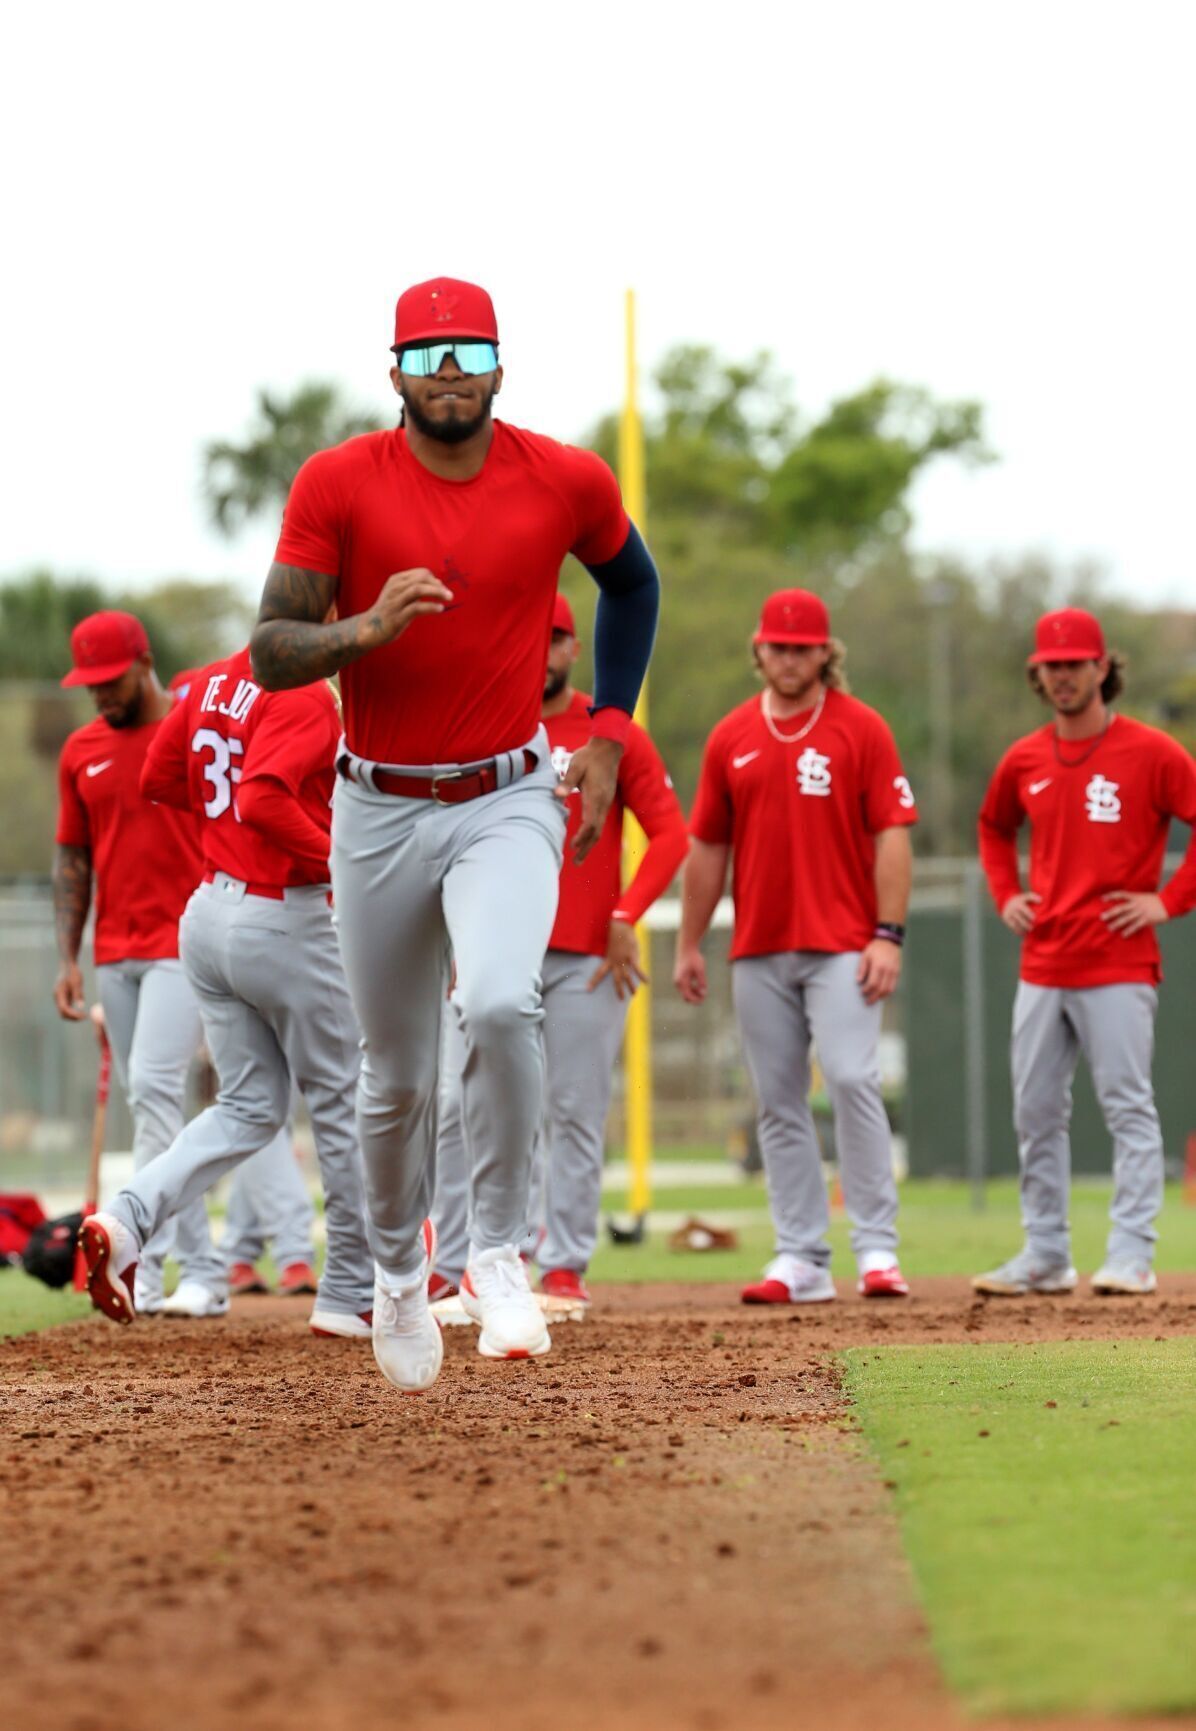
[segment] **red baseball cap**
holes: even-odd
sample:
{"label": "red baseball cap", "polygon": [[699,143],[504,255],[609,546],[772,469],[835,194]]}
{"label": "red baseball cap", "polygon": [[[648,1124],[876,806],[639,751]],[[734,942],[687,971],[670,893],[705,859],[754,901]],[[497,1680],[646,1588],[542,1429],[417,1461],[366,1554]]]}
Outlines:
{"label": "red baseball cap", "polygon": [[1041,616],[1036,627],[1034,652],[1028,659],[1029,666],[1051,662],[1099,660],[1105,656],[1106,649],[1101,625],[1094,615],[1080,608],[1065,608]]}
{"label": "red baseball cap", "polygon": [[777,591],[765,601],[758,627],[753,637],[753,643],[781,643],[807,645],[826,643],[830,636],[829,615],[824,602],[811,592],[797,588]]}
{"label": "red baseball cap", "polygon": [[482,287],[456,279],[438,277],[408,288],[399,298],[396,307],[394,349],[422,343],[456,339],[498,342],[497,324],[491,297]]}
{"label": "red baseball cap", "polygon": [[576,636],[574,616],[569,602],[563,594],[558,593],[555,600],[552,622],[552,630],[566,633],[572,636]]}
{"label": "red baseball cap", "polygon": [[73,628],[70,641],[74,667],[59,683],[64,687],[90,686],[104,684],[123,675],[137,658],[149,650],[148,637],[141,621],[129,613],[114,610],[98,612],[82,620]]}

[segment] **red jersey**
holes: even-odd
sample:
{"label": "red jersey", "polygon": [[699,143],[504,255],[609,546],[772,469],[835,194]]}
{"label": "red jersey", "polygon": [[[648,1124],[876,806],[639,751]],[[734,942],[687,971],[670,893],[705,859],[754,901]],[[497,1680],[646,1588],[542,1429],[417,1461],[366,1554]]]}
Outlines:
{"label": "red jersey", "polygon": [[[688,840],[684,816],[663,761],[645,729],[632,722],[619,768],[616,795],[600,836],[581,866],[572,862],[567,845],[581,823],[581,799],[576,793],[569,800],[565,863],[561,872],[558,910],[548,948],[600,956],[606,953],[611,918],[616,917],[634,925],[671,882],[687,852]],[[588,696],[575,692],[568,710],[545,721],[554,766],[562,779],[573,754],[590,739]],[[643,828],[649,845],[631,884],[621,890],[623,810],[629,809]]]}
{"label": "red jersey", "polygon": [[[731,959],[791,951],[856,952],[871,942],[877,918],[874,836],[880,831],[917,822],[915,802],[888,725],[874,710],[844,693],[828,688],[821,714],[801,739],[784,745],[768,730],[759,695],[740,705],[715,727],[707,743],[690,824],[691,835],[705,842],[732,846],[735,918]],[[780,732],[795,733],[804,725],[800,716],[778,725]]]}
{"label": "red jersey", "polygon": [[391,573],[426,566],[454,592],[455,600],[443,614],[418,617],[400,638],[347,665],[340,675],[350,750],[376,762],[412,766],[478,761],[525,744],[537,731],[559,568],[568,551],[590,564],[606,562],[621,550],[630,529],[614,475],[597,456],[495,421],[493,439],[480,473],[469,481],[446,481],[429,472],[410,452],[403,429],[364,435],[309,458],[293,482],[275,558],[281,563],[337,577],[337,607],[342,618],[368,610]]}
{"label": "red jersey", "polygon": [[[161,729],[146,760],[141,786],[146,798],[202,812],[203,864],[208,871],[223,871],[241,881],[281,888],[329,881],[328,856],[335,754],[340,734],[339,712],[330,688],[322,681],[292,690],[268,693],[254,681],[247,648],[194,674],[185,698]],[[276,831],[255,827],[252,810],[273,783],[287,791],[287,806],[297,806],[298,827],[311,841],[280,840]]]}
{"label": "red jersey", "polygon": [[[1029,888],[1043,899],[1034,907],[1034,926],[1022,941],[1021,978],[1044,986],[1079,988],[1129,982],[1158,982],[1162,972],[1155,929],[1148,927],[1127,938],[1109,930],[1101,915],[1111,905],[1102,899],[1110,891],[1155,892],[1158,888],[1171,818],[1196,825],[1196,766],[1182,746],[1159,730],[1123,716],[1114,716],[1100,741],[1057,741],[1053,722],[1018,740],[1003,757],[988,788],[978,823],[981,860],[998,910],[1021,891],[1016,834],[1025,819],[1031,823]],[[1196,905],[1196,836],[1183,863],[1162,894],[1170,916],[1179,917]]]}
{"label": "red jersey", "polygon": [[71,734],[60,753],[57,843],[90,849],[96,882],[95,899],[94,958],[97,966],[129,959],[148,960],[178,957],[178,921],[203,869],[196,819],[171,811],[157,811],[142,800],[138,787],[148,749],[165,723],[155,722],[137,728],[113,728],[99,717]]}

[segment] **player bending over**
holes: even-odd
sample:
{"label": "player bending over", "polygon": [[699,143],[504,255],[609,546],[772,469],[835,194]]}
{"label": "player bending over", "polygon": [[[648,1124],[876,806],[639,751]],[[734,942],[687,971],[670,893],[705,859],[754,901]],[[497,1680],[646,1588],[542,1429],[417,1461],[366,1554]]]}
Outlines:
{"label": "player bending over", "polygon": [[[1196,906],[1196,835],[1175,877],[1158,893],[1170,821],[1196,824],[1196,767],[1183,747],[1162,732],[1110,709],[1123,686],[1122,659],[1107,652],[1099,620],[1081,609],[1064,609],[1041,617],[1027,671],[1034,690],[1054,711],[1054,719],[1016,742],[999,762],[978,822],[981,859],[1002,921],[1022,939],[1020,979],[1014,1003],[1011,1060],[1025,1246],[1008,1263],[973,1280],[976,1290],[995,1295],[1071,1291],[1077,1282],[1069,1236],[1071,1082],[1082,1050],[1113,1145],[1113,1197],[1105,1262],[1091,1280],[1097,1294],[1147,1294],[1157,1286],[1152,1261],[1164,1179],[1164,1149],[1150,1075],[1161,963],[1154,927]],[[1030,824],[1029,887],[1023,891],[1017,853],[1017,831]]]}
{"label": "player bending over", "polygon": [[861,1292],[866,1297],[903,1296],[909,1291],[896,1262],[897,1196],[878,1060],[882,1002],[897,986],[911,876],[910,826],[916,821],[915,803],[889,729],[879,714],[845,693],[841,671],[843,648],[831,638],[827,610],[819,598],[803,590],[784,590],[769,597],[752,642],[764,689],[720,721],[707,742],[689,829],[695,842],[685,867],[674,982],[686,1002],[701,1003],[707,992],[706,968],[699,946],[723,890],[729,857],[734,855],[733,995],[745,1056],[757,1096],[759,1137],[777,1238],[777,1253],[761,1280],[741,1294],[749,1304],[832,1301],[828,1198],[808,1095],[810,1042],[814,1039],[832,1102],[837,1150]]}
{"label": "player bending over", "polygon": [[[365,1040],[357,1106],[378,1283],[374,1350],[385,1375],[401,1389],[426,1388],[440,1369],[441,1337],[428,1308],[425,1234],[436,1138],[438,1058],[450,943],[458,965],[455,1001],[465,1038],[464,1109],[474,1165],[474,1206],[466,1301],[479,1321],[482,1354],[517,1358],[548,1351],[550,1340],[516,1248],[526,1232],[530,1155],[543,1101],[541,966],[554,918],[569,796],[581,792],[574,858],[583,861],[599,837],[616,790],[619,763],[651,649],[658,606],[657,573],[601,459],[491,418],[502,379],[493,306],[483,288],[442,277],[408,289],[397,302],[392,382],[405,407],[398,429],[361,436],[308,460],[294,482],[251,646],[258,678],[275,689],[342,672],[346,741],[338,763],[332,868],[345,969]],[[559,789],[539,714],[559,565],[572,550],[601,589],[596,628],[596,692],[588,733]]]}
{"label": "player bending over", "polygon": [[372,1268],[365,1232],[363,1180],[350,1100],[358,1066],[358,1032],[342,974],[329,903],[329,805],[340,724],[335,698],[323,682],[275,696],[253,680],[247,649],[198,672],[146,757],[141,784],[146,799],[202,812],[203,876],[180,923],[181,957],[200,1004],[205,1036],[220,1083],[216,1103],[190,1123],[170,1148],[80,1229],[94,1304],[118,1321],[132,1321],[135,1307],[128,1274],[163,1221],[285,1130],[294,1080],[309,1107],[325,1196],[328,1253],[310,1326],[319,1334],[371,1336]]}

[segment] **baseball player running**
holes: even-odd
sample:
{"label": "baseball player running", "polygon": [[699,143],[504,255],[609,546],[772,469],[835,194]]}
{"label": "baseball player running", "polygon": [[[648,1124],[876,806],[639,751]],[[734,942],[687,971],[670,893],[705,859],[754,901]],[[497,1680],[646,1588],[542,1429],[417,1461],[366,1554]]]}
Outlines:
{"label": "baseball player running", "polygon": [[[668,774],[648,734],[633,721],[618,772],[617,791],[599,839],[583,868],[566,865],[560,874],[558,911],[542,969],[546,1074],[543,1149],[545,1160],[545,1230],[537,1251],[541,1292],[572,1311],[591,1302],[583,1279],[597,1241],[605,1128],[613,1069],[631,996],[644,978],[635,926],[674,877],[689,847],[685,820]],[[435,1222],[438,1240],[432,1298],[447,1296],[461,1283],[468,1246],[468,1165],[459,1100],[442,1096],[442,1120],[437,1152]],[[557,595],[541,710],[554,768],[561,778],[588,736],[591,698],[573,689],[570,676],[580,648],[570,602]],[[631,884],[621,889],[623,810],[630,809],[645,831],[649,845]],[[446,1080],[450,1094],[459,1096],[459,1076],[449,1052]],[[570,800],[568,840],[581,822],[577,799]]]}
{"label": "baseball player running", "polygon": [[[53,994],[60,1017],[77,1023],[86,1017],[79,953],[95,882],[94,954],[99,995],[117,1074],[133,1119],[133,1157],[137,1171],[169,1147],[183,1125],[187,1073],[200,1041],[199,1009],[179,959],[178,920],[202,869],[196,820],[142,801],[138,783],[147,753],[176,698],[159,684],[144,624],[130,613],[108,611],[86,617],[71,633],[73,667],[61,684],[88,687],[98,718],[73,732],[63,747],[58,768],[59,802],[53,881],[57,935],[61,964]],[[199,1195],[178,1216],[176,1246],[181,1265],[181,1282],[169,1301],[163,1295],[163,1262],[174,1234],[166,1222],[144,1245],[136,1277],[136,1304],[143,1314],[215,1315],[228,1307],[221,1295],[222,1262],[212,1245],[205,1206]]]}
{"label": "baseball player running", "polygon": [[[276,689],[342,671],[346,736],[335,797],[333,872],[345,968],[365,1039],[357,1106],[377,1271],[373,1345],[381,1371],[401,1389],[427,1388],[441,1365],[441,1336],[428,1308],[425,1233],[434,1161],[440,1033],[450,942],[458,970],[455,1000],[465,1036],[464,1105],[474,1163],[473,1237],[461,1298],[480,1323],[483,1355],[520,1358],[549,1350],[549,1336],[515,1247],[526,1229],[530,1153],[542,1107],[541,965],[553,922],[568,797],[579,789],[582,809],[573,855],[583,861],[602,832],[654,634],[659,584],[650,556],[625,513],[613,475],[599,458],[491,418],[503,379],[491,297],[470,283],[441,277],[406,290],[397,302],[392,381],[405,409],[397,430],[361,436],[307,461],[294,483],[253,641],[254,664],[263,683]],[[539,713],[559,565],[573,550],[600,587],[596,635],[596,691],[588,735],[558,789]]]}
{"label": "baseball player running", "polygon": [[[1097,1294],[1148,1294],[1156,1289],[1152,1260],[1164,1180],[1164,1149],[1150,1078],[1161,963],[1154,927],[1196,906],[1196,834],[1178,871],[1158,893],[1171,819],[1196,824],[1196,766],[1176,741],[1151,727],[1111,711],[1123,687],[1123,659],[1107,651],[1099,620],[1081,609],[1063,609],[1041,617],[1028,667],[1031,686],[1054,711],[1054,719],[1016,742],[997,766],[979,817],[980,856],[1002,921],[1021,938],[1020,979],[1014,1003],[1011,1060],[1025,1245],[1010,1261],[972,1281],[977,1291],[997,1295],[1072,1291],[1077,1281],[1069,1240],[1070,1118],[1072,1079],[1082,1050],[1113,1145],[1113,1196],[1105,1262],[1091,1280]],[[1029,888],[1023,890],[1017,851],[1018,830],[1030,824]]]}
{"label": "baseball player running", "polygon": [[216,1103],[189,1124],[170,1149],[119,1194],[108,1211],[86,1219],[80,1231],[94,1304],[119,1321],[131,1321],[136,1310],[127,1275],[160,1223],[278,1135],[287,1124],[293,1078],[310,1110],[325,1195],[328,1255],[310,1325],[316,1333],[369,1336],[373,1273],[365,1236],[362,1176],[350,1097],[358,1065],[357,1030],[340,966],[329,904],[329,804],[340,721],[335,699],[324,683],[279,695],[266,694],[253,678],[247,649],[195,674],[187,695],[159,732],[141,774],[145,798],[203,812],[203,880],[190,899],[179,930],[183,963],[199,1000],[207,1044],[220,1082]]}
{"label": "baseball player running", "polygon": [[835,1298],[826,1233],[830,1212],[809,1100],[809,1045],[814,1039],[834,1110],[836,1142],[861,1292],[866,1297],[903,1296],[909,1291],[896,1261],[897,1196],[877,1055],[882,1003],[898,985],[911,873],[910,827],[916,820],[915,803],[888,726],[877,713],[847,694],[842,674],[843,646],[831,637],[826,605],[810,592],[792,588],[769,597],[752,642],[765,689],[721,720],[707,742],[690,827],[693,846],[685,867],[674,982],[686,1002],[702,1003],[708,985],[700,944],[723,890],[729,856],[734,853],[733,997],[747,1064],[757,1094],[759,1134],[777,1237],[777,1252],[762,1281],[742,1291],[745,1303],[817,1302]]}

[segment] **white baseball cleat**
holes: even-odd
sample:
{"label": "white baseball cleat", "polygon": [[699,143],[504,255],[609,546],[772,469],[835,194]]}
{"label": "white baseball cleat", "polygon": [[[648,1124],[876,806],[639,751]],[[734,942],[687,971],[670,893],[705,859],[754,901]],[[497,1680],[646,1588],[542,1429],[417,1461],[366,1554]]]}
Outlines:
{"label": "white baseball cleat", "polygon": [[155,1316],[161,1313],[165,1302],[160,1270],[156,1278],[145,1278],[144,1265],[138,1265],[133,1287],[135,1308],[137,1316]]}
{"label": "white baseball cleat", "polygon": [[1157,1290],[1157,1277],[1149,1264],[1118,1264],[1106,1263],[1092,1278],[1093,1293],[1100,1295],[1149,1295]]}
{"label": "white baseball cleat", "polygon": [[480,1324],[479,1352],[488,1358],[519,1359],[546,1354],[552,1344],[539,1303],[529,1284],[526,1267],[513,1244],[480,1252],[467,1266],[460,1288],[461,1304],[473,1320]]}
{"label": "white baseball cleat", "polygon": [[115,1216],[102,1212],[84,1218],[79,1231],[79,1244],[88,1272],[88,1290],[94,1307],[117,1322],[132,1323],[135,1317],[134,1286],[140,1247],[134,1233]]}
{"label": "white baseball cleat", "polygon": [[443,1344],[440,1328],[431,1313],[428,1296],[428,1271],[436,1251],[436,1233],[431,1221],[425,1219],[421,1230],[425,1262],[413,1277],[397,1284],[377,1269],[371,1330],[375,1360],[384,1377],[403,1392],[422,1392],[436,1381],[443,1361]]}
{"label": "white baseball cleat", "polygon": [[379,1369],[389,1382],[405,1392],[420,1392],[430,1387],[438,1376],[443,1358],[443,1344],[440,1329],[429,1308],[426,1271],[422,1271],[402,1288],[388,1288],[379,1274],[375,1287],[372,1327],[373,1351]]}
{"label": "white baseball cleat", "polygon": [[161,1315],[176,1318],[204,1319],[225,1316],[229,1310],[229,1299],[226,1293],[222,1295],[198,1280],[182,1280],[170,1298],[165,1299],[161,1307]]}
{"label": "white baseball cleat", "polygon": [[992,1296],[1024,1296],[1032,1293],[1062,1294],[1074,1291],[1078,1278],[1075,1268],[1065,1263],[1052,1265],[1044,1263],[1033,1251],[1026,1249],[996,1269],[973,1277],[971,1284],[976,1292]]}
{"label": "white baseball cleat", "polygon": [[322,1309],[317,1306],[311,1313],[309,1319],[310,1331],[316,1336],[358,1339],[371,1339],[373,1330],[372,1325],[373,1312],[357,1313],[342,1313]]}

